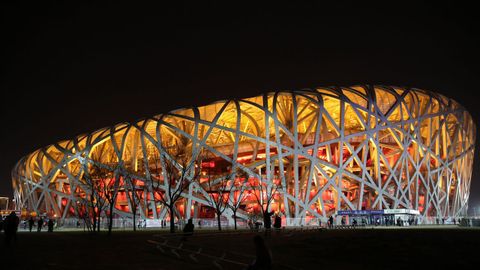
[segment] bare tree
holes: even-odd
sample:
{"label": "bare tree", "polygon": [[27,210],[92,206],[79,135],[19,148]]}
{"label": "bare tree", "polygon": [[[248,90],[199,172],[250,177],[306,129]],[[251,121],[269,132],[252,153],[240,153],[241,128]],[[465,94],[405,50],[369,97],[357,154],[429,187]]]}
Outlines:
{"label": "bare tree", "polygon": [[265,220],[268,215],[271,203],[274,199],[276,193],[282,189],[280,182],[278,184],[273,181],[270,183],[255,179],[251,184],[251,188],[253,192],[255,198],[261,210],[261,213]]}
{"label": "bare tree", "polygon": [[182,194],[189,188],[191,184],[198,181],[200,175],[202,155],[200,151],[187,152],[187,148],[183,146],[184,144],[175,144],[160,152],[157,156],[153,156],[155,165],[154,165],[158,173],[158,177],[157,179],[149,173],[147,175],[147,181],[154,191],[158,193],[160,198],[159,201],[162,205],[168,209],[170,220],[170,232],[175,233],[175,220],[176,203],[182,198]]}
{"label": "bare tree", "polygon": [[128,173],[127,172],[124,176],[124,184],[126,195],[129,201],[130,207],[130,209],[132,213],[133,227],[133,231],[136,231],[136,218],[138,207],[140,203],[140,197],[138,193],[137,192],[137,186],[139,181],[137,178],[133,177]]}
{"label": "bare tree", "polygon": [[[247,187],[247,180],[243,181],[239,181],[237,182],[233,176],[233,180],[228,199],[228,202],[227,207],[233,212],[234,226],[235,230],[237,230],[237,213],[242,203],[245,199],[245,195],[246,195],[245,191]],[[243,175],[236,175],[241,177],[238,178],[241,179]]]}
{"label": "bare tree", "polygon": [[85,228],[90,232],[94,231],[93,230],[92,223],[92,219],[90,211],[90,203],[89,196],[87,196],[84,192],[83,194],[79,194],[76,200],[76,208],[77,218],[83,220],[84,224],[84,230]]}
{"label": "bare tree", "polygon": [[86,192],[85,194],[79,201],[80,206],[84,206],[83,209],[83,218],[90,229],[94,232],[100,231],[101,216],[106,208],[107,202],[105,199],[105,193],[103,189],[105,188],[105,180],[107,176],[105,169],[101,168],[93,163],[90,173],[86,169],[82,179],[82,183]]}
{"label": "bare tree", "polygon": [[202,184],[209,196],[207,199],[208,204],[213,208],[214,208],[217,218],[218,229],[221,230],[221,216],[227,208],[229,204],[229,199],[230,193],[232,189],[232,184],[235,180],[231,180],[234,175],[225,176],[221,176],[216,178],[209,174],[208,173],[206,182]]}
{"label": "bare tree", "polygon": [[103,196],[108,204],[109,211],[107,212],[108,222],[108,235],[111,235],[113,223],[113,219],[115,204],[116,204],[120,181],[120,173],[112,173],[109,169],[101,168],[100,171],[99,179],[101,182],[100,186]]}

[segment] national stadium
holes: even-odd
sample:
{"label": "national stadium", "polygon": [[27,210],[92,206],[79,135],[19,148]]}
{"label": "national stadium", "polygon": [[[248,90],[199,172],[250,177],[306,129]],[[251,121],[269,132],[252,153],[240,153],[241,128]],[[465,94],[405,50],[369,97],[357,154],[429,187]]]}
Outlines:
{"label": "national stadium", "polygon": [[[81,202],[91,198],[92,187],[86,179],[94,179],[98,187],[113,186],[116,191],[113,210],[116,218],[131,218],[133,206],[139,219],[162,220],[169,218],[168,208],[159,200],[173,188],[167,174],[167,163],[184,175],[186,186],[180,190],[174,209],[176,219],[207,219],[215,217],[213,202],[219,199],[238,208],[237,216],[242,220],[250,219],[265,209],[279,213],[285,226],[309,225],[327,221],[330,216],[366,216],[402,214],[414,215],[419,223],[428,223],[436,219],[461,217],[467,213],[475,143],[475,124],[470,114],[454,100],[433,92],[414,88],[373,85],[362,85],[347,87],[324,87],[291,91],[277,91],[254,97],[219,101],[205,106],[179,109],[130,123],[121,123],[43,147],[23,157],[12,170],[12,180],[17,210],[27,215],[45,215],[62,219],[78,218],[85,210]],[[231,207],[226,207],[220,219],[231,225],[233,213]],[[99,167],[103,175],[94,173]],[[134,206],[130,198],[137,198]]]}

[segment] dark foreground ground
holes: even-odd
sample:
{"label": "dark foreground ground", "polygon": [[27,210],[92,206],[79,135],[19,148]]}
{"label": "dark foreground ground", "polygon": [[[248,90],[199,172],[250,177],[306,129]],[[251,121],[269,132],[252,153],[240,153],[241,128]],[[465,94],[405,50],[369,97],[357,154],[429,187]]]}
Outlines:
{"label": "dark foreground ground", "polygon": [[[274,233],[265,240],[271,250],[276,269],[476,269],[480,263],[480,229],[441,228],[423,229],[377,229],[331,230],[300,232],[282,232],[279,236]],[[129,232],[117,231],[110,237],[104,234],[92,235],[82,232],[28,233],[24,232],[18,233],[18,242],[7,249],[2,239],[0,252],[1,264],[0,269],[217,269],[211,258],[198,255],[196,263],[189,257],[189,253],[178,252],[179,258],[166,247],[163,253],[146,240],[162,242],[169,238],[168,245],[175,246],[181,244],[181,239],[170,237],[167,232],[151,231]],[[256,233],[246,232],[239,234],[213,234],[207,231],[202,231],[184,241],[183,248],[193,250],[202,247],[202,253],[220,256],[226,251],[227,257],[242,254],[248,257],[230,257],[234,260],[245,262],[252,260],[248,255],[254,256],[253,237]],[[219,262],[223,269],[242,269],[241,266]],[[4,267],[14,263],[14,268]]]}

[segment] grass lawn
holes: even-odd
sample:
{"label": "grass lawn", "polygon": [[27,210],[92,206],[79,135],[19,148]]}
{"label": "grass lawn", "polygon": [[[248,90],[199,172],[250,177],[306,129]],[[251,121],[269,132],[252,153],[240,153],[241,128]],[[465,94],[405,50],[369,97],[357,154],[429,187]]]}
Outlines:
{"label": "grass lawn", "polygon": [[[266,239],[267,245],[271,250],[277,269],[450,269],[471,269],[480,264],[480,229],[443,228],[424,228],[410,229],[379,229],[329,230],[310,232],[283,232],[278,235],[274,233]],[[18,241],[7,248],[2,240],[0,252],[2,267],[8,264],[15,264],[16,269],[197,269],[215,269],[211,259],[202,257],[196,262],[189,258],[187,253],[180,253],[181,260],[169,251],[163,253],[146,240],[162,241],[169,239],[168,245],[176,245],[182,243],[178,237],[172,237],[165,231],[144,230],[136,232],[116,231],[109,237],[105,234],[93,235],[82,232],[70,232],[38,233],[18,232]],[[200,231],[188,238],[183,247],[189,249],[201,248],[206,253],[221,254],[223,250],[254,257],[253,237],[256,233],[248,232],[237,234],[216,234],[211,231]],[[223,269],[234,269],[232,265],[225,264]],[[252,260],[243,258],[244,262]]]}

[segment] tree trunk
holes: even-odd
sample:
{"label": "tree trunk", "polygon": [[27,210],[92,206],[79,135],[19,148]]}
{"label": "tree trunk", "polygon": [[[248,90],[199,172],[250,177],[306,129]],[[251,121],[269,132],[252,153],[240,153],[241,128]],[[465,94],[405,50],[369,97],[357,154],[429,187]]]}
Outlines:
{"label": "tree trunk", "polygon": [[174,233],[175,231],[174,216],[173,205],[169,207],[170,217],[170,233]]}
{"label": "tree trunk", "polygon": [[97,229],[97,218],[95,210],[93,210],[92,213],[93,227],[92,225],[93,231],[93,233],[95,233]]}
{"label": "tree trunk", "polygon": [[234,229],[237,230],[237,220],[236,211],[237,210],[233,211],[234,225]]}
{"label": "tree trunk", "polygon": [[110,204],[109,220],[108,229],[108,235],[111,235],[113,224],[112,225],[113,219],[113,211],[114,205],[112,204]]}
{"label": "tree trunk", "polygon": [[218,228],[220,232],[222,230],[221,225],[221,217],[220,219],[221,215],[221,214],[217,212],[217,216]]}
{"label": "tree trunk", "polygon": [[99,212],[98,217],[97,228],[97,232],[100,232],[101,224],[101,215]]}
{"label": "tree trunk", "polygon": [[92,232],[95,233],[96,232],[97,224],[96,216],[93,217]]}
{"label": "tree trunk", "polygon": [[132,216],[133,222],[133,231],[136,231],[136,211],[132,211],[133,218]]}
{"label": "tree trunk", "polygon": [[93,227],[92,225],[93,233],[97,232],[96,231],[97,217],[96,218],[95,204],[93,203],[94,199],[94,197],[93,193],[91,194],[90,195],[90,201],[89,203],[91,207],[92,219]]}

